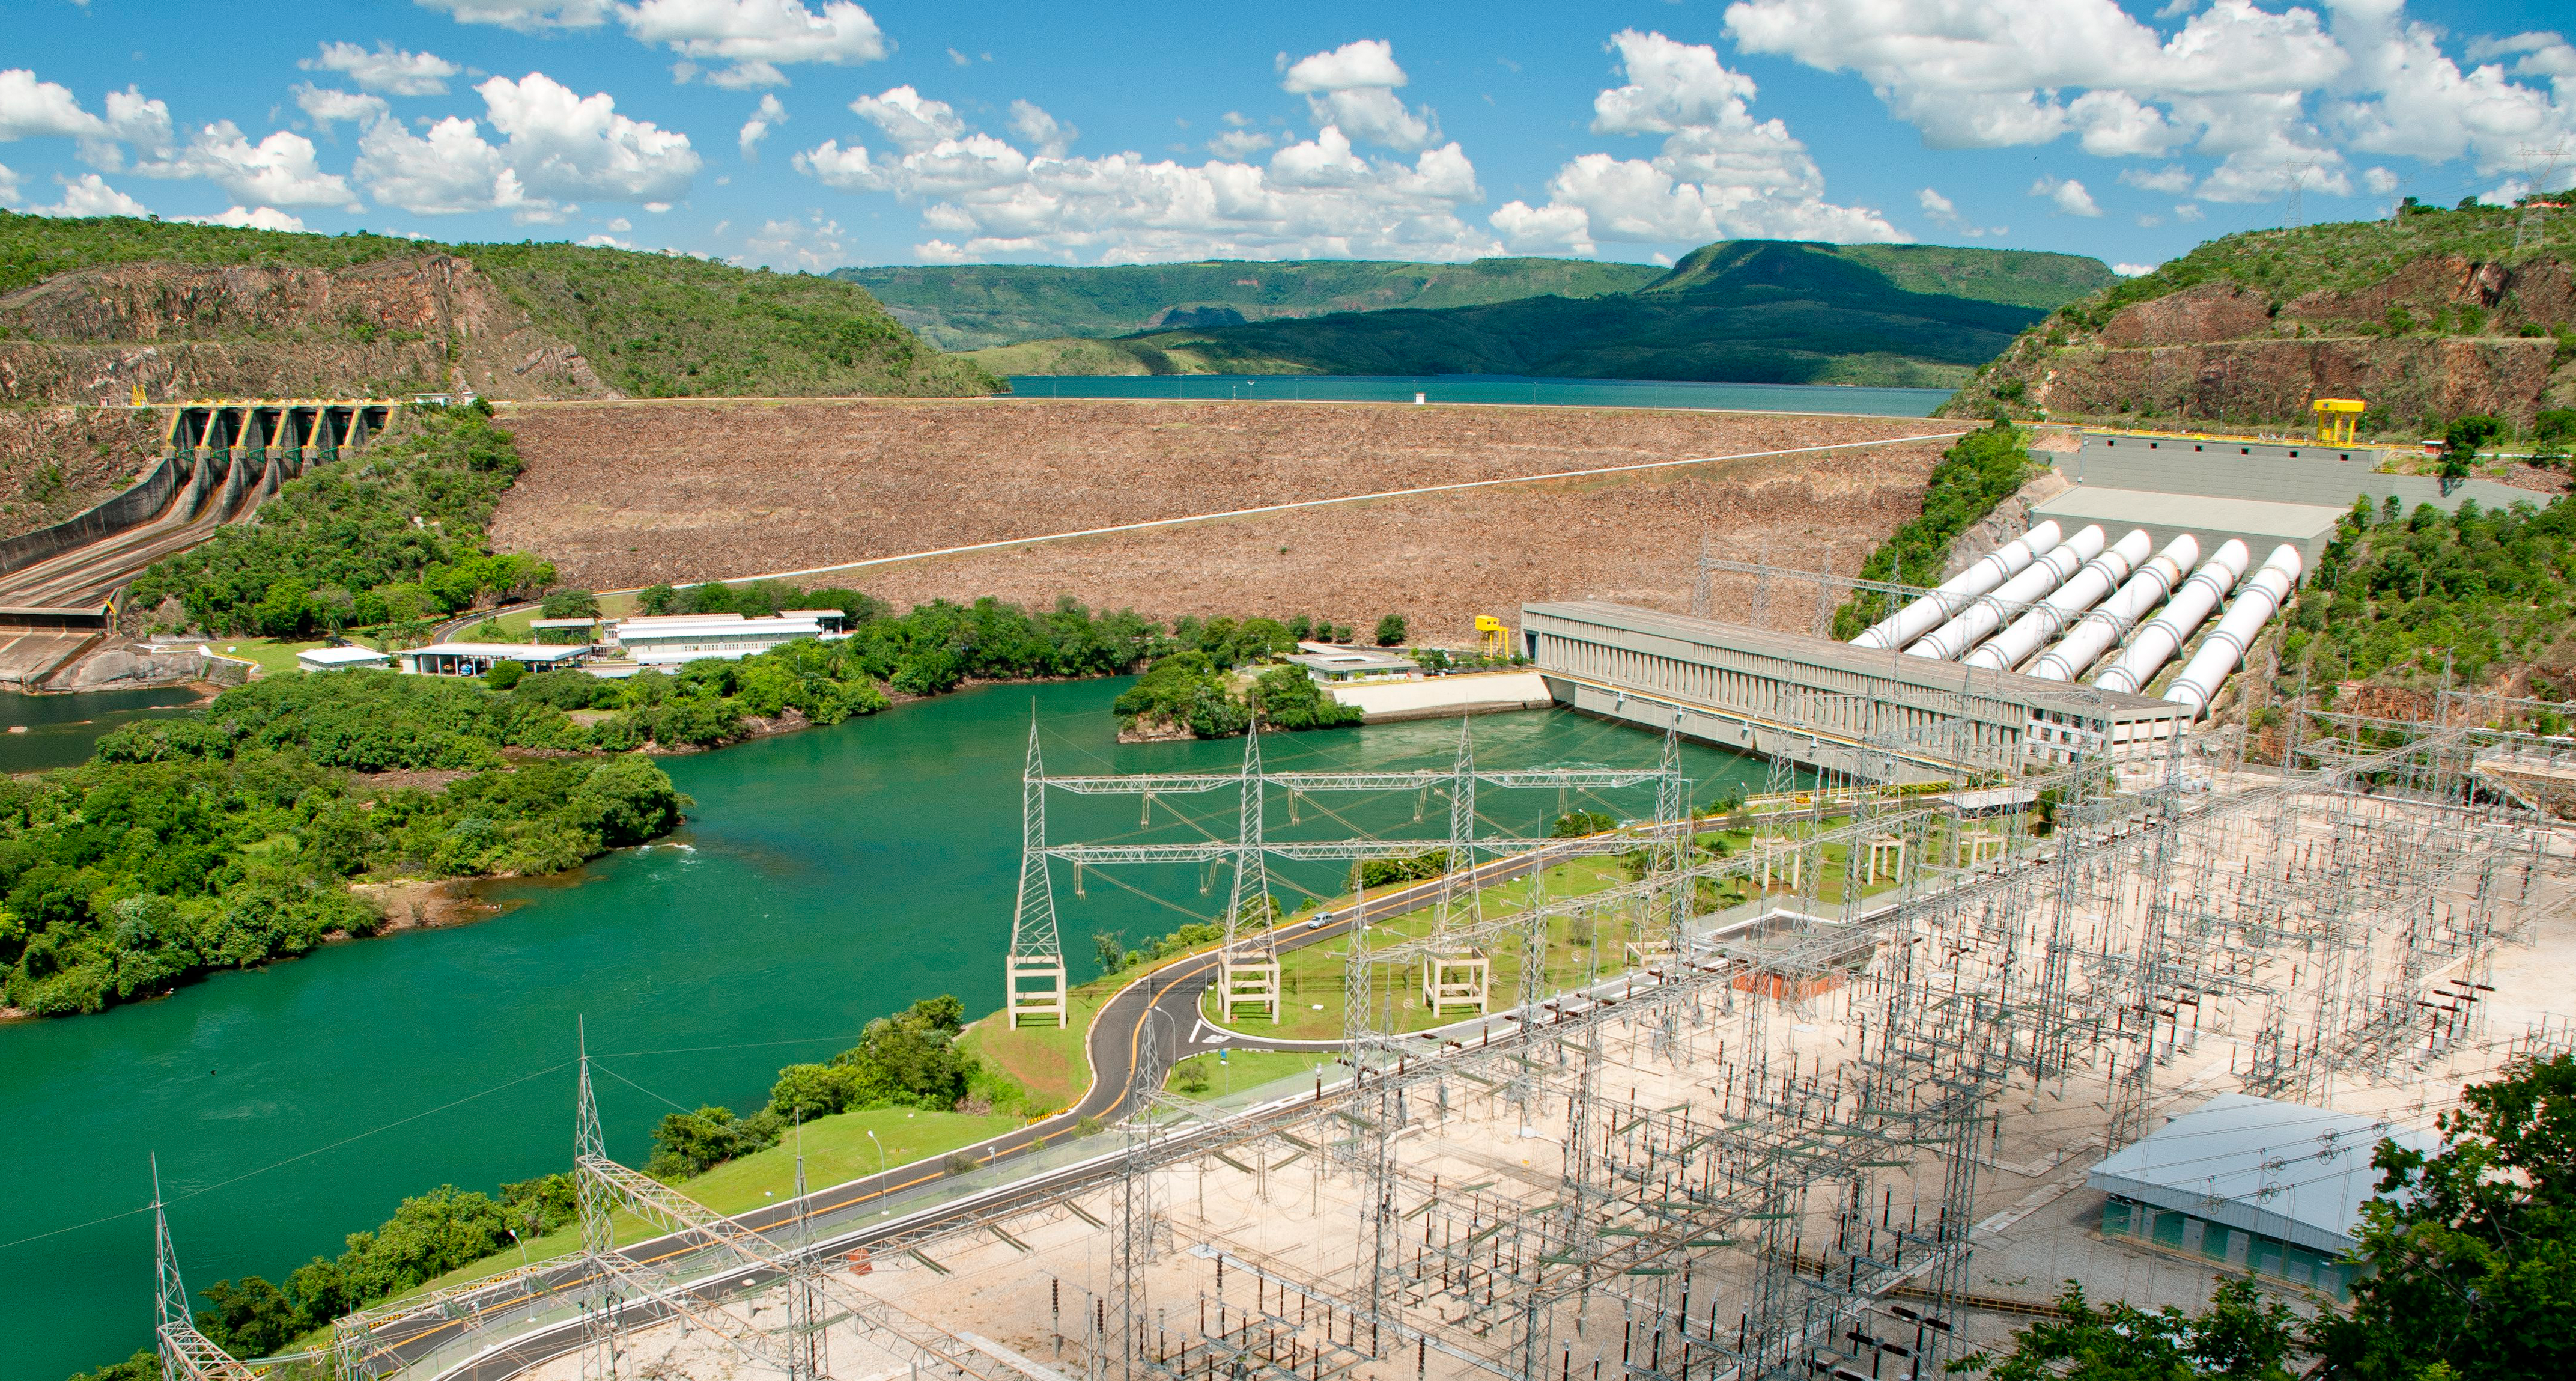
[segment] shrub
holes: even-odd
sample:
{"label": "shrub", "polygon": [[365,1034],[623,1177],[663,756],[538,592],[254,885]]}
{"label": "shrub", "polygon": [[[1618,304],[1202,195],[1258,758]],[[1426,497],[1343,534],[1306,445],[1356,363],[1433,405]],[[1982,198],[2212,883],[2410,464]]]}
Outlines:
{"label": "shrub", "polygon": [[1399,614],[1388,614],[1381,618],[1376,627],[1374,637],[1376,645],[1383,647],[1401,646],[1407,639],[1408,633],[1405,619]]}

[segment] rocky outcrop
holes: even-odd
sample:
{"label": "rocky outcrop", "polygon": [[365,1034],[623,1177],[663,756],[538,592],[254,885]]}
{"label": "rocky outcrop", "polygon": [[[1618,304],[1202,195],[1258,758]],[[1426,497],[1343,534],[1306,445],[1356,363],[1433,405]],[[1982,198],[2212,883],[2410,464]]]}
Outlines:
{"label": "rocky outcrop", "polygon": [[195,397],[262,397],[400,393],[468,388],[494,397],[519,399],[616,397],[574,347],[542,330],[471,264],[449,254],[424,254],[335,269],[147,263],[122,264],[63,274],[0,300],[0,400],[125,403],[138,383],[153,402]]}
{"label": "rocky outcrop", "polygon": [[2298,423],[2317,397],[2358,397],[2400,419],[2438,419],[2487,412],[2528,427],[2550,388],[2555,341],[2549,338],[2350,338],[2264,339],[2130,348],[2076,347],[2055,352],[2033,398],[2053,415],[2136,416],[2243,425]]}
{"label": "rocky outcrop", "polygon": [[60,407],[56,408],[0,409],[0,538],[10,537],[63,520],[111,496],[138,476],[158,449],[164,415],[123,408]]}
{"label": "rocky outcrop", "polygon": [[1949,416],[1985,416],[2000,407],[2057,420],[2136,421],[2166,425],[2303,426],[2316,397],[2361,397],[2390,430],[2433,425],[2468,413],[2491,413],[2526,428],[2542,408],[2576,406],[2576,274],[2564,256],[2535,256],[2511,264],[2425,252],[2360,285],[2307,289],[2232,276],[2217,277],[2100,315],[2078,303],[2027,333],[1942,411]]}
{"label": "rocky outcrop", "polygon": [[127,688],[194,681],[206,674],[209,659],[199,648],[136,643],[101,648],[73,663],[46,683],[45,690],[78,691]]}

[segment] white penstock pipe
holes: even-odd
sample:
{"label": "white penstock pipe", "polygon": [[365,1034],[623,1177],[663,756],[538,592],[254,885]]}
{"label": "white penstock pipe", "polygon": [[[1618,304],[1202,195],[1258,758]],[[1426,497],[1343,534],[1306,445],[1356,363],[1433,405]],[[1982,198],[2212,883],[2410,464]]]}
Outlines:
{"label": "white penstock pipe", "polygon": [[2168,595],[2198,557],[2198,542],[2188,533],[2178,536],[2136,571],[2117,591],[2089,613],[2053,647],[2042,653],[2026,674],[2046,681],[2071,682],[2098,659],[2117,637]]}
{"label": "white penstock pipe", "polygon": [[2189,707],[2195,720],[2205,713],[2222,683],[2239,666],[2248,647],[2296,585],[2303,566],[2297,547],[2282,543],[2268,556],[2165,694],[2165,700]]}
{"label": "white penstock pipe", "polygon": [[2151,539],[2143,529],[2134,529],[2113,546],[2091,559],[2059,588],[2037,603],[2006,629],[1962,658],[1963,665],[2009,671],[2115,588],[2151,550]]}
{"label": "white penstock pipe", "polygon": [[2137,694],[2207,618],[2243,574],[2251,556],[2242,540],[2230,539],[2182,585],[2159,613],[2142,627],[2111,668],[2092,683],[2096,688]]}
{"label": "white penstock pipe", "polygon": [[2053,520],[2044,520],[2015,540],[1990,553],[1962,572],[1857,636],[1851,643],[1864,648],[1899,647],[1914,639],[2030,565],[2036,556],[2059,545],[2062,531]]}
{"label": "white penstock pipe", "polygon": [[1978,599],[1929,635],[1906,649],[1906,655],[1953,661],[2035,601],[2057,587],[2087,561],[2100,554],[2106,541],[2099,525],[2088,525],[2062,544],[2037,557],[2032,565],[1991,593]]}

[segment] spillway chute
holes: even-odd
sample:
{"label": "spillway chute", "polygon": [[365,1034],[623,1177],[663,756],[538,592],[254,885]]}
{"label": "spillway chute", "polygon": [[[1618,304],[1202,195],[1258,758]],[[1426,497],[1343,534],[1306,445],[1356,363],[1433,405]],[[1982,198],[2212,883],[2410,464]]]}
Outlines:
{"label": "spillway chute", "polygon": [[1988,594],[1978,598],[1930,634],[1905,649],[1906,655],[1941,660],[1956,660],[2009,620],[2055,589],[2105,549],[2105,537],[2100,525],[2088,525],[2059,545],[2035,558],[2029,567]]}
{"label": "spillway chute", "polygon": [[2181,645],[2189,640],[2242,576],[2251,556],[2242,540],[2230,539],[2181,586],[2153,618],[2143,625],[2109,671],[2094,680],[2094,687],[2135,694],[2148,684]]}
{"label": "spillway chute", "polygon": [[2061,530],[2054,520],[2044,520],[2019,537],[1983,557],[1963,571],[1852,639],[1853,645],[1869,648],[1902,647],[2026,569],[2037,557],[2061,544]]}
{"label": "spillway chute", "polygon": [[2303,566],[2297,547],[2283,543],[2271,553],[2168,689],[2164,699],[2190,708],[2194,719],[2206,713],[2221,684],[2241,663],[2248,647],[2295,587]]}
{"label": "spillway chute", "polygon": [[2200,546],[2192,534],[2180,534],[2144,563],[2115,591],[2081,619],[2055,644],[2042,653],[2025,674],[2044,680],[2071,682],[2083,673],[2128,629],[2171,592],[2198,559]]}
{"label": "spillway chute", "polygon": [[1967,654],[1962,660],[1965,665],[2006,671],[2016,666],[2114,590],[2151,551],[2152,540],[2144,529],[2133,529],[2116,543],[2089,560],[2054,591],[2031,607],[2002,632]]}

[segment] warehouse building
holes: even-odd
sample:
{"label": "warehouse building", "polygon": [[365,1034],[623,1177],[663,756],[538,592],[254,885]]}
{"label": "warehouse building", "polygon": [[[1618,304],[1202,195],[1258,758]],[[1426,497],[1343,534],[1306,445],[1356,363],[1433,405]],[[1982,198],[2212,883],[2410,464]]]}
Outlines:
{"label": "warehouse building", "polygon": [[[645,616],[620,620],[613,629],[614,641],[640,666],[673,666],[704,658],[738,660],[793,641],[823,637],[828,632],[817,611],[797,611],[762,618],[728,614]],[[838,621],[841,611],[822,611]]]}
{"label": "warehouse building", "polygon": [[2197,1257],[2210,1263],[2314,1289],[2340,1302],[2347,1299],[2355,1268],[2348,1256],[2364,1203],[2373,1197],[2381,1174],[2370,1162],[2382,1139],[2429,1153],[2440,1145],[2435,1137],[2361,1114],[2340,1113],[2241,1094],[2222,1093],[2092,1167],[2086,1184],[2108,1194],[2101,1225],[2102,1235]]}

